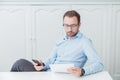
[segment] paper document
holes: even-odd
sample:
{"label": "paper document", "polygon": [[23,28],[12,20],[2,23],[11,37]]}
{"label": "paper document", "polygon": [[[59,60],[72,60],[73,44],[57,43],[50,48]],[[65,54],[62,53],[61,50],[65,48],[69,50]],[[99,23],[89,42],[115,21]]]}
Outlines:
{"label": "paper document", "polygon": [[69,69],[67,68],[74,67],[74,64],[51,64],[49,65],[52,72],[57,72],[66,73],[70,73],[66,70]]}

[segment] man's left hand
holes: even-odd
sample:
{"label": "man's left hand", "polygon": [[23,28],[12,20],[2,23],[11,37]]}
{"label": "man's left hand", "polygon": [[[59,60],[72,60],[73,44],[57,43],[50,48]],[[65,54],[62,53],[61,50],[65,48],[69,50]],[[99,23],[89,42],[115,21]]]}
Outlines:
{"label": "man's left hand", "polygon": [[82,69],[77,67],[73,67],[66,69],[69,70],[67,71],[76,76],[81,76],[82,72]]}

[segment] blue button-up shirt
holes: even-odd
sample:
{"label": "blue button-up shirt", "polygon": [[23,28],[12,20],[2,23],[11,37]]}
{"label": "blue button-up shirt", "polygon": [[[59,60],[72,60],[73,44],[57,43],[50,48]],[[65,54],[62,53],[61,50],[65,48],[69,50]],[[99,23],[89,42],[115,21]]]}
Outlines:
{"label": "blue button-up shirt", "polygon": [[[61,64],[65,63],[64,64],[72,63],[76,66],[75,67],[83,68],[85,70],[85,74],[83,75],[86,75],[98,72],[103,70],[103,65],[93,46],[91,40],[90,40],[81,33],[79,31],[74,37],[70,39],[66,38],[68,37],[66,36],[60,40],[58,41],[57,42],[52,52],[47,60],[46,59],[45,66],[45,70],[49,70],[48,71],[50,70],[49,64]],[[91,64],[88,64],[90,65],[84,66],[87,61]]]}

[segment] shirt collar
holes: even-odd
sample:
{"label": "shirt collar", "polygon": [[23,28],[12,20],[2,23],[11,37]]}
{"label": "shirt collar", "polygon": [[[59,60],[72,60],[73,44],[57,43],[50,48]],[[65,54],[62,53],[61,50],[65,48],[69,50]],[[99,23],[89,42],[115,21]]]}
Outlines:
{"label": "shirt collar", "polygon": [[[67,40],[68,40],[67,36],[66,36],[62,38],[62,40],[57,41],[57,46],[58,46]],[[83,34],[80,32],[79,32],[71,39],[81,38]]]}
{"label": "shirt collar", "polygon": [[[81,38],[82,34],[80,31],[71,39]],[[68,36],[67,35],[62,39],[64,40],[68,40]]]}

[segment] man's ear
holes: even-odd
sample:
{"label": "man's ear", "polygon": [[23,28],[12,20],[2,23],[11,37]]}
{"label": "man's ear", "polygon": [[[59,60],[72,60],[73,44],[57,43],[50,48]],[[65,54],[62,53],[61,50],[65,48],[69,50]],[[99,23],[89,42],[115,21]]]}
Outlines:
{"label": "man's ear", "polygon": [[78,27],[79,26],[80,29],[81,23],[79,23]]}
{"label": "man's ear", "polygon": [[81,26],[81,23],[79,23],[79,26]]}

